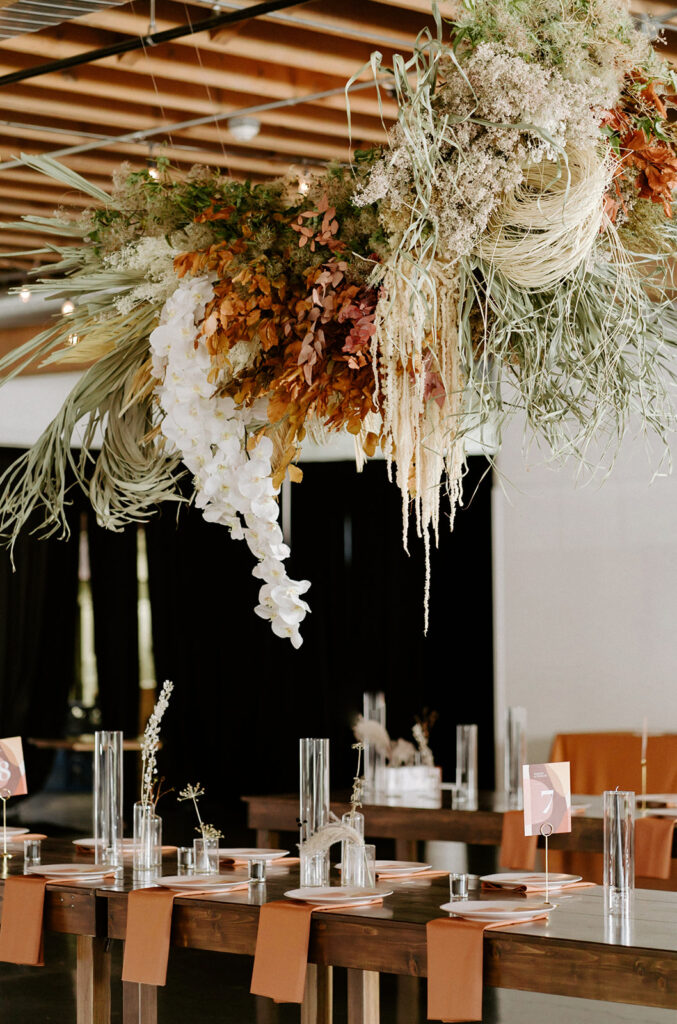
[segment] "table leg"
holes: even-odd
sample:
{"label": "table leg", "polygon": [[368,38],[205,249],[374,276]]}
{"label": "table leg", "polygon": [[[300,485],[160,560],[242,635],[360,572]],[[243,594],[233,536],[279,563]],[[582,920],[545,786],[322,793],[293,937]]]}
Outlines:
{"label": "table leg", "polygon": [[157,1024],[157,986],[127,982],[123,982],[123,1024]]}
{"label": "table leg", "polygon": [[111,989],[110,984],[110,954],[108,950],[108,939],[77,935],[76,995],[77,1007],[76,1016],[78,1024],[110,1024]]}
{"label": "table leg", "polygon": [[347,969],[348,991],[348,1024],[379,1024],[380,1019],[379,988],[380,977],[378,972]]}
{"label": "table leg", "polygon": [[418,841],[407,839],[395,839],[395,856],[396,860],[409,861],[418,861]]}
{"label": "table leg", "polygon": [[304,1000],[301,1006],[301,1024],[332,1024],[333,982],[332,967],[323,965],[307,964],[307,970]]}
{"label": "table leg", "polygon": [[265,829],[258,829],[256,832],[256,845],[258,848],[269,849],[281,849],[280,835],[279,832]]}
{"label": "table leg", "polygon": [[260,996],[255,996],[255,1018],[256,1024],[276,1024],[279,1020],[279,1006],[271,998]]}
{"label": "table leg", "polygon": [[397,1024],[419,1024],[420,1019],[419,1000],[421,979],[415,976],[399,975],[397,979],[397,1001],[396,1020]]}

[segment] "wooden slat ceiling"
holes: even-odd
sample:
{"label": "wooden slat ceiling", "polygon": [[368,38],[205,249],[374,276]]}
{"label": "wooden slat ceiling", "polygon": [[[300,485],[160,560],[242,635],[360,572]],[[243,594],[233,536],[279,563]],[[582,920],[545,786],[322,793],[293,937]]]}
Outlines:
{"label": "wooden slat ceiling", "polygon": [[[22,152],[45,153],[89,141],[89,135],[117,136],[220,112],[232,113],[271,101],[308,96],[318,92],[337,90],[333,97],[257,113],[262,132],[249,143],[238,142],[229,134],[225,121],[156,135],[156,156],[160,147],[180,169],[204,162],[240,177],[264,178],[284,173],[290,167],[349,158],[349,140],[343,88],[347,79],[368,62],[372,50],[378,49],[388,61],[396,51],[407,53],[416,35],[425,25],[432,25],[429,0],[317,0],[310,4],[158,46],[1,87],[0,162],[8,161]],[[136,0],[40,31],[0,40],[0,75],[96,49],[149,31],[149,0]],[[15,220],[22,214],[46,214],[61,205],[77,208],[87,204],[87,199],[64,191],[27,167],[0,169],[0,220]],[[147,143],[120,142],[63,158],[63,162],[105,188],[114,169],[123,159],[144,167],[148,154]],[[381,143],[385,136],[374,89],[357,92],[351,98],[352,145],[361,148]],[[211,15],[211,4],[156,0],[156,31],[201,20]],[[35,246],[35,236],[15,230],[0,233],[0,268],[31,266],[33,257],[7,259],[1,253]],[[672,10],[671,2],[635,0],[633,10],[660,14]],[[253,0],[235,0],[220,5],[221,11],[253,5]],[[395,104],[386,98],[382,108],[387,123],[395,116]],[[677,50],[677,33],[669,32],[667,48]]]}

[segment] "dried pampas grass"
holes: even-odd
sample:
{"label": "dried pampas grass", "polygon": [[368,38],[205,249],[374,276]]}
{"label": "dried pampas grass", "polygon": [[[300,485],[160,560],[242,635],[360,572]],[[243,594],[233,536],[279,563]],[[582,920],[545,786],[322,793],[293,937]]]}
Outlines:
{"label": "dried pampas grass", "polygon": [[565,278],[590,256],[604,223],[604,195],[610,185],[614,166],[609,157],[600,155],[594,147],[580,148],[569,145],[558,161],[543,161],[525,170],[523,182],[512,193],[506,194],[475,249],[475,253],[491,268],[497,270],[514,285],[528,289],[546,288]]}
{"label": "dried pampas grass", "polygon": [[364,846],[364,839],[355,828],[341,823],[330,823],[323,826],[301,844],[300,848],[305,855],[312,856],[325,852],[337,842],[348,841],[360,846]]}
{"label": "dried pampas grass", "polygon": [[353,733],[357,741],[376,748],[377,751],[386,755],[389,753],[391,746],[391,739],[386,729],[379,723],[375,721],[366,719],[360,714],[356,719],[353,725]]}

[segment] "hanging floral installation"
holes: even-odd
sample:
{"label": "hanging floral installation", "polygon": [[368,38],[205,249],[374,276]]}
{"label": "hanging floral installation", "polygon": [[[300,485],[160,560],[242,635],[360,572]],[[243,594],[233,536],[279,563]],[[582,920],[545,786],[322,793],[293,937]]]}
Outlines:
{"label": "hanging floral installation", "polygon": [[[89,194],[96,204],[83,216],[25,217],[22,227],[73,239],[72,246],[53,245],[52,276],[31,290],[75,299],[76,311],[0,362],[5,381],[34,361],[90,364],[55,420],[1,481],[0,532],[10,544],[41,507],[44,533],[67,534],[64,507],[71,474],[90,497],[101,524],[114,530],[148,518],[162,502],[186,500],[178,481],[188,471],[204,519],[224,525],[250,548],[261,587],[256,612],[298,648],[308,581],[293,581],[284,567],[289,553],[278,523],[278,495],[284,476],[299,481],[298,455],[305,436],[320,442],[343,430],[354,436],[358,467],[380,447],[402,495],[404,541],[410,515],[427,548],[437,540],[444,494],[450,526],[461,495],[467,436],[490,423],[500,439],[505,420],[520,412],[530,434],[556,458],[572,457],[587,466],[613,457],[631,417],[666,445],[674,424],[670,394],[677,327],[671,271],[677,248],[671,201],[677,181],[677,130],[668,112],[677,105],[677,83],[669,66],[612,0],[468,0],[457,21],[422,32],[410,58],[398,57],[389,69],[375,53],[371,62],[379,90],[389,80],[400,112],[383,150],[356,153],[350,166],[332,166],[304,181],[294,176],[256,186],[199,169],[181,178],[162,163],[159,178],[122,168],[108,195],[48,157],[24,157],[26,164]],[[70,447],[74,429],[83,416],[87,423],[79,453]],[[100,452],[93,444],[98,429],[104,434]]]}

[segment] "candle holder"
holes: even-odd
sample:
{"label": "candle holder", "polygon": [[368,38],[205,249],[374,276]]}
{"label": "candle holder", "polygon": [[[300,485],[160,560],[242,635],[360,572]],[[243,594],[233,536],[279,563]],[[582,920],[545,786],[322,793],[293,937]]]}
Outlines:
{"label": "candle holder", "polygon": [[[386,756],[384,751],[379,749],[372,743],[367,742],[364,746],[365,782],[365,791],[372,796],[385,790],[385,784]],[[363,718],[367,721],[375,721],[386,730],[386,707],[385,696],[383,692],[364,692],[363,697]]]}
{"label": "candle holder", "polygon": [[635,793],[628,791],[604,791],[603,798],[604,830],[604,876],[605,898],[611,909],[629,900],[634,890],[634,825]]}
{"label": "candle holder", "polygon": [[327,885],[329,880],[329,850],[310,856],[305,855],[304,843],[329,821],[329,740],[325,738],[300,738],[299,743],[300,769],[300,792],[299,815],[300,841],[299,845],[300,863],[300,883],[302,887]]}
{"label": "candle holder", "polygon": [[109,866],[120,867],[123,862],[122,850],[123,824],[122,804],[123,792],[123,766],[122,762],[123,736],[122,731],[97,731],[94,735],[94,815],[93,828],[96,847],[96,858],[99,863]]}
{"label": "candle holder", "polygon": [[456,726],[456,783],[454,797],[454,806],[459,809],[470,810],[477,810],[478,804],[477,773],[477,724],[461,724]]}
{"label": "candle holder", "polygon": [[525,707],[508,707],[506,715],[505,746],[504,755],[504,786],[509,809],[523,809],[522,767],[527,761],[526,745],[527,713]]}

